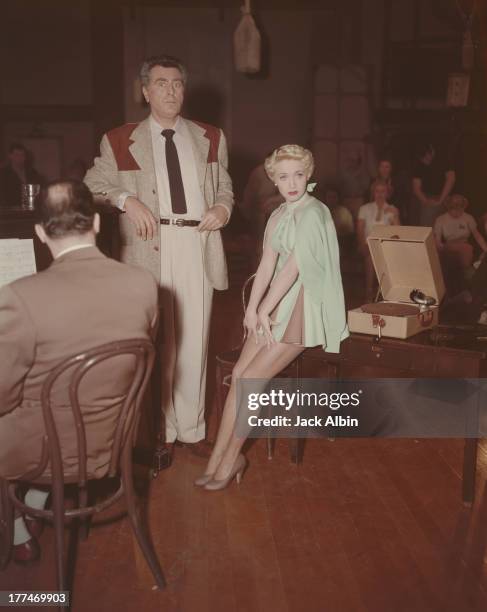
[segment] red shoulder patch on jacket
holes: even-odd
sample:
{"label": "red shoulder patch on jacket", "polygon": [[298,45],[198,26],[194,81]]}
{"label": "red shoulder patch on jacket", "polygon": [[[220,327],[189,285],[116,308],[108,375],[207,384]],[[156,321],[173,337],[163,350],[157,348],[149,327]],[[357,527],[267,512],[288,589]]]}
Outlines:
{"label": "red shoulder patch on jacket", "polygon": [[212,125],[197,121],[191,120],[196,124],[205,130],[204,136],[209,139],[210,145],[208,153],[207,163],[214,163],[218,162],[218,152],[220,141],[221,133],[220,129]]}
{"label": "red shoulder patch on jacket", "polygon": [[129,123],[113,129],[106,133],[116,160],[118,171],[124,171],[139,170],[140,168],[129,150],[129,146],[133,142],[130,137],[133,132],[138,125],[138,123]]}

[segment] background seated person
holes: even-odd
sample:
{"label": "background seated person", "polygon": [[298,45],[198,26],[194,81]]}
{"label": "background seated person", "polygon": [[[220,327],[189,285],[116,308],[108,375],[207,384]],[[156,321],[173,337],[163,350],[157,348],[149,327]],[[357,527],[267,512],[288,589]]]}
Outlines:
{"label": "background seated person", "polygon": [[9,148],[7,163],[0,170],[0,206],[9,207],[20,207],[22,202],[22,186],[25,184],[41,184],[44,182],[41,176],[35,169],[32,164],[32,160],[23,144],[19,143],[12,143]]}
{"label": "background seated person", "polygon": [[335,227],[340,247],[348,251],[353,241],[355,229],[354,224],[353,217],[349,209],[341,204],[338,190],[333,186],[330,185],[325,187],[323,200],[330,210]]}
{"label": "background seated person", "polygon": [[276,187],[269,178],[265,171],[264,165],[262,162],[252,170],[247,181],[239,208],[250,225],[250,232],[253,242],[251,256],[253,261],[252,270],[256,269],[260,260],[265,227],[268,219],[272,212],[284,201]]}
{"label": "background seated person", "polygon": [[[53,368],[68,357],[108,342],[138,338],[151,338],[155,332],[158,311],[156,282],[149,272],[105,257],[95,246],[95,237],[99,230],[100,220],[94,209],[93,198],[87,186],[78,180],[52,182],[39,198],[38,207],[40,222],[35,228],[36,234],[50,248],[54,261],[48,269],[6,285],[0,291],[0,444],[0,477],[7,479],[19,478],[39,464],[43,444],[44,428],[40,396],[43,383]],[[121,356],[119,363],[111,360],[88,373],[81,388],[81,408],[86,418],[87,447],[89,476],[99,478],[105,474],[108,467],[113,426],[132,376],[131,360]],[[58,427],[65,474],[77,471],[77,452],[67,388],[54,386],[52,397],[53,411]],[[23,564],[39,558],[40,550],[34,535],[38,534],[42,523],[17,517],[15,521],[13,559]],[[27,493],[26,504],[42,509],[49,493],[32,489]]]}
{"label": "background seated person", "polygon": [[370,186],[370,196],[373,200],[372,189],[373,184],[377,179],[384,181],[387,185],[388,189],[387,196],[387,202],[393,202],[394,193],[393,176],[392,178],[393,167],[392,162],[389,158],[385,157],[380,157],[378,161],[377,168],[377,173],[375,179],[372,180]]}
{"label": "background seated person", "polygon": [[367,169],[363,151],[359,145],[346,150],[343,165],[340,175],[340,187],[344,205],[349,209],[355,221],[360,206],[364,204],[365,200],[364,196],[370,183],[370,175]]}
{"label": "background seated person", "polygon": [[387,202],[388,185],[385,181],[378,179],[372,184],[371,191],[374,199],[372,202],[362,205],[359,210],[357,222],[357,234],[358,248],[364,259],[365,275],[365,300],[370,302],[373,298],[373,292],[375,277],[374,269],[367,242],[367,238],[375,225],[399,225],[400,222],[398,209]]}
{"label": "background seated person", "polygon": [[443,212],[442,207],[453,189],[456,179],[456,175],[450,160],[444,163],[438,159],[435,149],[432,144],[428,143],[420,146],[417,151],[417,159],[413,169],[412,186],[412,191],[419,207],[419,222],[420,226],[432,227],[437,216]]}
{"label": "background seated person", "polygon": [[434,226],[435,239],[439,253],[448,293],[454,295],[465,288],[465,272],[472,264],[474,256],[474,250],[472,245],[469,241],[473,237],[484,254],[487,250],[487,244],[477,228],[477,224],[473,216],[465,212],[469,202],[463,195],[455,194],[448,198],[445,204],[447,211],[436,219]]}
{"label": "background seated person", "polygon": [[252,221],[260,209],[261,202],[265,201],[278,193],[276,187],[268,177],[265,171],[263,162],[252,169],[247,180],[239,207],[243,215],[247,220]]}

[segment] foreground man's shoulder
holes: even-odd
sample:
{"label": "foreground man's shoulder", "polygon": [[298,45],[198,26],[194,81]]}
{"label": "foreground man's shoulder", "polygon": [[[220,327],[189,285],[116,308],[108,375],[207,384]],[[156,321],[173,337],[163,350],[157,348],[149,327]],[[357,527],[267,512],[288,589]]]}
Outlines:
{"label": "foreground man's shoulder", "polygon": [[113,128],[106,133],[109,138],[126,138],[128,139],[139,124],[138,122],[130,122],[132,123],[127,123],[120,126]]}
{"label": "foreground man's shoulder", "polygon": [[141,124],[138,123],[126,123],[126,124],[116,127],[108,131],[106,135],[109,141],[113,148],[127,148],[131,143],[131,137],[136,128]]}

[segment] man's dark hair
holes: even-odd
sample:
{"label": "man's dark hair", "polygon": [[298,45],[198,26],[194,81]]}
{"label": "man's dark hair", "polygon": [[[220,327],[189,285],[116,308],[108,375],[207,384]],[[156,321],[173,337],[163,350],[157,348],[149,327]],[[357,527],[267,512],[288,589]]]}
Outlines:
{"label": "man's dark hair", "polygon": [[149,83],[150,78],[149,76],[150,70],[156,66],[160,66],[166,68],[176,68],[181,72],[184,85],[187,81],[187,70],[180,60],[175,57],[168,55],[159,55],[157,56],[153,56],[145,60],[142,65],[140,71],[140,80],[142,85],[147,87]]}
{"label": "man's dark hair", "polygon": [[95,212],[93,196],[89,189],[82,181],[74,180],[57,180],[49,183],[42,191],[36,203],[36,208],[39,214],[41,223],[47,235],[54,239],[72,235],[80,235],[89,232],[93,227]]}
{"label": "man's dark hair", "polygon": [[8,152],[9,154],[15,151],[20,150],[26,153],[27,152],[26,147],[22,144],[18,142],[13,142],[9,145]]}

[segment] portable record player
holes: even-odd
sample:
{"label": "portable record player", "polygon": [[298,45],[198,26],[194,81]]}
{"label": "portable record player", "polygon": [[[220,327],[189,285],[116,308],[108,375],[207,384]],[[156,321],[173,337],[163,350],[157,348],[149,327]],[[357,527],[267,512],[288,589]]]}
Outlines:
{"label": "portable record player", "polygon": [[438,255],[432,229],[425,227],[376,225],[367,240],[383,300],[362,306],[348,311],[348,324],[350,331],[354,332],[405,339],[438,324],[438,309],[445,292],[445,288]]}

